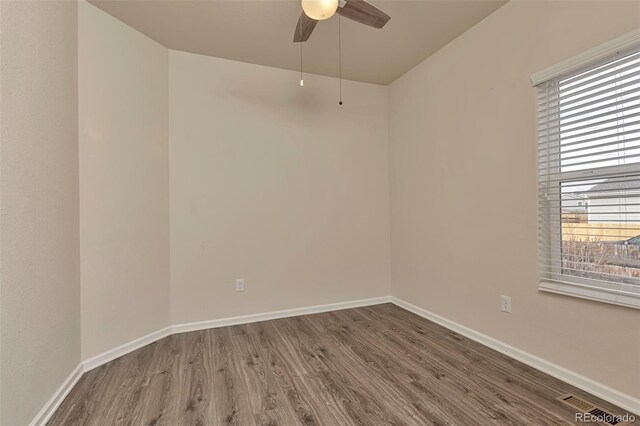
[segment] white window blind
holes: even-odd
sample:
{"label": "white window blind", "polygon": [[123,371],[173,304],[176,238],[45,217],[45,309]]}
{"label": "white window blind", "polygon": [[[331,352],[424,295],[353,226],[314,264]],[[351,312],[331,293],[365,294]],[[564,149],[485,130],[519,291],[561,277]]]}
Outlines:
{"label": "white window blind", "polygon": [[611,54],[595,63],[563,74],[538,84],[538,132],[539,246],[540,289],[640,308],[640,45],[632,49]]}

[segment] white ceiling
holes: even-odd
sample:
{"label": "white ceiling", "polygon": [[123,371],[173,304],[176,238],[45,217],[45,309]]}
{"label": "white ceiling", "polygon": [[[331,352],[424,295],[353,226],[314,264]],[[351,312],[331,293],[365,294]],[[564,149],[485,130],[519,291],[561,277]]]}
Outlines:
{"label": "white ceiling", "polygon": [[[292,42],[294,28],[301,10],[300,2],[293,0],[197,0],[88,0],[93,4],[170,49],[202,54],[251,63],[293,70],[300,69],[300,47]],[[342,76],[347,79],[387,85],[503,5],[507,1],[473,0],[469,1],[447,0],[442,1],[416,0],[411,1],[399,0],[375,1],[370,2],[392,16],[390,22],[382,29],[375,29],[342,18]],[[338,14],[330,19],[319,22],[310,39],[303,45],[303,68],[305,72],[338,77]]]}

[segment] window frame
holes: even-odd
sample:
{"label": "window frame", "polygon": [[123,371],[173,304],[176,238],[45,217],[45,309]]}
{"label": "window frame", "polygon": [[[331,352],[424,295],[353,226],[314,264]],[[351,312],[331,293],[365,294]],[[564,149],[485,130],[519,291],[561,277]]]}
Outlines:
{"label": "window frame", "polygon": [[[538,146],[546,143],[547,158],[545,164],[546,176],[543,180],[540,176],[541,162],[538,158],[538,210],[543,219],[550,222],[555,216],[561,225],[556,229],[549,224],[546,230],[540,221],[538,225],[539,245],[538,255],[539,261],[539,291],[554,293],[634,308],[640,309],[640,286],[576,276],[562,273],[562,208],[561,204],[562,192],[561,187],[564,182],[625,176],[640,176],[640,163],[635,164],[617,165],[585,170],[561,171],[561,152],[560,131],[557,140],[552,141],[548,129],[546,135],[538,134],[536,138]],[[616,57],[620,57],[640,51],[640,30],[636,30],[552,67],[533,75],[531,79],[533,86],[545,84],[547,100],[553,86],[557,86],[561,80],[577,75],[616,60]],[[539,111],[537,119],[538,127],[541,122],[559,122],[560,109],[558,104],[547,103],[544,111]],[[551,195],[549,189],[558,184],[557,194]],[[546,138],[545,142],[541,142],[541,138]]]}

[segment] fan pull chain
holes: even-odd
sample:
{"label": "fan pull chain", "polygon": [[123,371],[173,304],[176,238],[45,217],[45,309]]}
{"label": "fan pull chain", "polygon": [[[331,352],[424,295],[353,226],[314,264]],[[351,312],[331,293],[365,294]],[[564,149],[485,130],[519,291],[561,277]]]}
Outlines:
{"label": "fan pull chain", "polygon": [[[304,87],[303,74],[303,42],[301,41],[299,42],[300,46],[300,87]],[[299,27],[300,39],[302,38],[302,26],[300,23]]]}
{"label": "fan pull chain", "polygon": [[339,105],[343,105],[342,98],[342,79],[341,50],[341,15],[338,15],[338,19],[339,23],[338,22],[339,32]]}

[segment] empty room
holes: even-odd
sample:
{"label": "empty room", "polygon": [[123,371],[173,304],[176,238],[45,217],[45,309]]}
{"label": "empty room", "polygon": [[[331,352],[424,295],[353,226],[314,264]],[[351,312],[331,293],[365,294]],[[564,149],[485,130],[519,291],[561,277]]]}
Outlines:
{"label": "empty room", "polygon": [[166,425],[313,426],[374,425],[640,425],[640,0],[0,0],[0,425]]}

